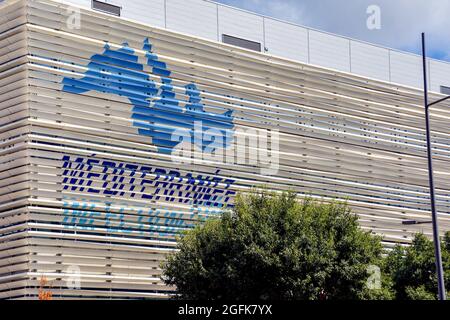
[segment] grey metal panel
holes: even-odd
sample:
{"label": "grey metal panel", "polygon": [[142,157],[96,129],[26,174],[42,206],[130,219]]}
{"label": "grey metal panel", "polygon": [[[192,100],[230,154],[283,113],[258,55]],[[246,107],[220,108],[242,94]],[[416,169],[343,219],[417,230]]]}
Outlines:
{"label": "grey metal panel", "polygon": [[422,62],[420,56],[394,51],[390,51],[390,58],[391,80],[392,82],[418,88],[423,88],[423,79]]}
{"label": "grey metal panel", "polygon": [[116,5],[102,1],[92,0],[92,7],[94,10],[98,10],[103,12],[117,16],[120,16],[121,12],[121,6]]}
{"label": "grey metal panel", "polygon": [[218,41],[217,11],[217,5],[213,3],[202,1],[204,0],[192,0],[188,1],[184,0],[166,0],[166,15],[167,28],[172,30],[191,34],[208,39]]}
{"label": "grey metal panel", "polygon": [[343,71],[350,72],[350,47],[349,40],[347,39],[324,33],[311,30],[309,31],[310,63]]}
{"label": "grey metal panel", "polygon": [[432,60],[431,59],[429,63],[430,69],[430,90],[436,92],[441,92],[441,86],[450,87],[450,64],[448,63]]}
{"label": "grey metal panel", "polygon": [[444,86],[440,86],[440,93],[447,95],[450,95],[450,87]]}
{"label": "grey metal panel", "polygon": [[303,62],[308,62],[308,40],[307,29],[297,26],[272,19],[264,18],[265,41],[265,45],[268,50],[267,53]]}
{"label": "grey metal panel", "polygon": [[389,81],[389,50],[384,48],[378,47],[360,42],[355,41],[351,41],[351,71],[356,74],[365,76],[385,81]]}
{"label": "grey metal panel", "polygon": [[262,46],[264,46],[263,25],[263,19],[262,17],[235,9],[219,5],[218,9],[219,19],[219,33],[220,39],[223,33],[224,34],[241,38],[261,43]]}
{"label": "grey metal panel", "polygon": [[261,43],[244,39],[237,37],[231,36],[226,34],[222,34],[222,42],[228,44],[232,45],[251,50],[259,52],[262,50]]}

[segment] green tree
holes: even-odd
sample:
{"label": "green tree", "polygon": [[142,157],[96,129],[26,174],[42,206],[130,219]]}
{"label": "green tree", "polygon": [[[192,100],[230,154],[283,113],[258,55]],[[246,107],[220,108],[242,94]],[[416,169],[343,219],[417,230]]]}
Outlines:
{"label": "green tree", "polygon": [[[422,234],[416,234],[413,240],[411,246],[407,247],[396,246],[388,255],[384,264],[386,273],[391,277],[393,287],[396,292],[396,298],[404,300],[428,300],[437,298],[437,282],[434,247],[433,242]],[[450,232],[447,232],[441,247],[446,284],[445,282],[446,289],[450,287]]]}
{"label": "green tree", "polygon": [[382,244],[379,238],[361,230],[358,226],[357,217],[351,213],[347,205],[339,202],[327,203],[316,201],[309,198],[299,200],[294,193],[285,193],[278,195],[265,192],[238,196],[233,211],[225,213],[219,218],[209,220],[205,223],[189,231],[179,239],[178,252],[170,256],[163,266],[165,283],[177,286],[178,299],[273,299],[278,300],[301,299],[340,299],[391,298],[391,292],[386,288],[379,290],[368,290],[366,284],[368,277],[368,265],[381,263]]}

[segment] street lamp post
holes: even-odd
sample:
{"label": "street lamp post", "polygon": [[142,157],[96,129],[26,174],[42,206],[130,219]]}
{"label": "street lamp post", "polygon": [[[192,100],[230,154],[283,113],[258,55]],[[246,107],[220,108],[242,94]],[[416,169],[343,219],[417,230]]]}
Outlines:
{"label": "street lamp post", "polygon": [[440,99],[432,103],[428,102],[427,72],[425,40],[425,33],[422,33],[422,52],[423,68],[424,90],[424,103],[425,107],[426,129],[427,154],[428,160],[428,167],[429,183],[431,207],[433,232],[433,240],[435,249],[436,271],[437,271],[438,289],[439,300],[445,300],[446,297],[441,252],[437,213],[436,208],[435,192],[433,174],[432,151],[430,130],[429,109],[431,106],[444,101],[450,98],[450,96]]}

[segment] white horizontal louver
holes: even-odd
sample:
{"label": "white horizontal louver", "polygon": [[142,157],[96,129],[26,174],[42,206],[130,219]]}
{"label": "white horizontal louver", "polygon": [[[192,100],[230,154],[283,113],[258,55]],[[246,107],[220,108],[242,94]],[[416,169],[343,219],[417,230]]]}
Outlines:
{"label": "white horizontal louver", "polygon": [[[1,8],[0,19],[8,19],[0,25],[0,48],[6,48],[0,58],[0,298],[37,297],[40,276],[44,275],[52,281],[54,298],[165,298],[174,290],[162,284],[159,264],[176,246],[175,238],[180,232],[222,212],[222,208],[208,205],[208,196],[214,192],[225,197],[213,201],[232,204],[235,193],[248,191],[254,186],[265,186],[274,191],[291,190],[325,200],[347,198],[364,229],[382,235],[387,248],[396,243],[408,244],[414,232],[432,233],[429,225],[407,226],[400,224],[403,219],[427,220],[429,207],[422,96],[420,91],[327,69],[294,62],[179,34],[113,17],[89,10],[81,10],[81,29],[69,29],[65,22],[66,6],[45,0],[11,2]],[[157,87],[159,99],[163,90],[182,107],[186,107],[194,91],[201,100],[205,113],[222,114],[231,109],[236,140],[243,135],[239,130],[260,128],[280,131],[279,170],[274,174],[262,174],[259,166],[236,163],[219,164],[207,161],[177,166],[161,148],[167,142],[162,135],[142,135],[132,117],[146,111],[133,107],[147,100],[136,94],[136,101],[113,92],[108,72],[94,82],[89,77],[95,75],[96,64],[105,60],[106,41],[116,66],[121,65],[122,92],[132,91],[144,82],[148,92]],[[442,232],[450,229],[450,181],[449,177],[450,137],[448,130],[449,109],[436,107],[432,120],[437,200]],[[81,272],[81,289],[67,288],[69,266],[78,266]],[[84,85],[110,83],[104,90],[81,90]],[[147,109],[163,111],[154,99]],[[163,194],[177,182],[177,192]]]}

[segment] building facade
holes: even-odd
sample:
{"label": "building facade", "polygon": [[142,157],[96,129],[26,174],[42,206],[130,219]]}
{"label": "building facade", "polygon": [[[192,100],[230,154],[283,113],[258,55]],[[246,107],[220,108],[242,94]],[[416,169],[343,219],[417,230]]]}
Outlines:
{"label": "building facade", "polygon": [[[0,6],[0,298],[37,298],[43,277],[55,298],[165,298],[173,289],[162,284],[160,263],[176,246],[175,238],[183,231],[232,207],[235,195],[261,186],[276,191],[290,190],[324,200],[346,199],[358,216],[362,228],[383,236],[387,248],[396,243],[408,244],[415,232],[432,233],[428,225],[403,225],[401,221],[430,219],[420,64],[417,70],[415,56],[311,30],[206,1],[155,0],[123,2],[122,7],[95,1],[6,0]],[[442,231],[450,230],[449,112],[445,105],[434,110],[432,120],[438,210]],[[429,59],[431,97],[438,98],[450,82],[450,64]]]}

